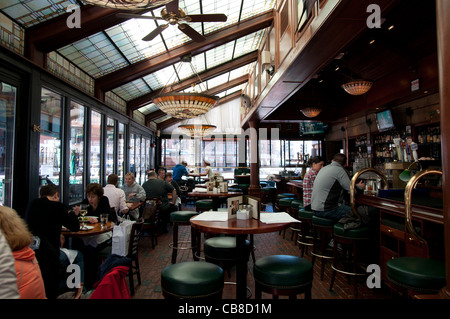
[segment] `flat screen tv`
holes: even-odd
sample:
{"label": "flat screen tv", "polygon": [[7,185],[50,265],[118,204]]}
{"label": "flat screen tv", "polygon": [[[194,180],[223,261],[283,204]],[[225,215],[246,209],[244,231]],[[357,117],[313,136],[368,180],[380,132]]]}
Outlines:
{"label": "flat screen tv", "polygon": [[307,135],[324,134],[324,132],[326,128],[326,124],[322,122],[301,122],[300,125],[300,135]]}
{"label": "flat screen tv", "polygon": [[376,118],[378,130],[381,132],[383,131],[387,131],[395,128],[395,127],[392,115],[391,110],[387,110],[380,112],[376,113]]}

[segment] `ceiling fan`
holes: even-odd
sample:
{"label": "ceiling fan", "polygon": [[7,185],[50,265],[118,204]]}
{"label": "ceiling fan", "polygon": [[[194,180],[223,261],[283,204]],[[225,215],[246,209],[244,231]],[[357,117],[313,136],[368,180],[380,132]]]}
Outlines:
{"label": "ceiling fan", "polygon": [[162,24],[145,36],[142,40],[145,41],[150,41],[158,35],[170,25],[178,24],[178,29],[184,33],[196,42],[201,42],[207,39],[190,26],[184,22],[225,22],[228,17],[224,14],[196,14],[188,15],[182,9],[178,7],[179,3],[179,0],[175,0],[166,4],[164,9],[161,10],[161,17],[143,16],[138,14],[118,13],[117,16],[123,18],[153,19],[154,20],[164,20],[168,22],[166,24]]}

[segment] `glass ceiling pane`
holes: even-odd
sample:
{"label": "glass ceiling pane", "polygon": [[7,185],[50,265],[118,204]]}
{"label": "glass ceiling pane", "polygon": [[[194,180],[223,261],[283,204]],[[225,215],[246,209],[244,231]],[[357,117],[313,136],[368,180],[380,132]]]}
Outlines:
{"label": "glass ceiling pane", "polygon": [[49,20],[65,13],[68,6],[72,4],[77,4],[77,0],[30,0],[26,1],[6,0],[2,0],[0,3],[0,10],[15,20],[24,27],[30,27],[44,21]]}
{"label": "glass ceiling pane", "polygon": [[148,75],[143,78],[150,88],[155,91],[160,89],[167,85],[178,82],[178,81],[175,75],[175,70],[173,66],[168,66],[168,67]]}
{"label": "glass ceiling pane", "polygon": [[275,2],[275,0],[245,0],[243,3],[242,13],[241,16],[241,20],[243,20],[267,11],[273,9]]}
{"label": "glass ceiling pane", "polygon": [[85,72],[94,78],[101,76],[123,67],[129,64],[122,56],[103,33],[99,33],[69,45],[63,48],[58,50],[58,52],[67,59],[72,62]]}
{"label": "glass ceiling pane", "polygon": [[141,79],[139,79],[121,86],[111,91],[121,97],[123,99],[127,101],[128,101],[134,98],[151,92],[151,91],[146,82]]}
{"label": "glass ceiling pane", "polygon": [[223,64],[223,63],[233,59],[233,57],[234,45],[235,41],[233,41],[207,51],[205,54],[206,54],[207,66],[208,69],[218,65]]}
{"label": "glass ceiling pane", "polygon": [[145,105],[137,110],[146,115],[159,110],[159,108],[153,103],[149,103],[151,104]]}

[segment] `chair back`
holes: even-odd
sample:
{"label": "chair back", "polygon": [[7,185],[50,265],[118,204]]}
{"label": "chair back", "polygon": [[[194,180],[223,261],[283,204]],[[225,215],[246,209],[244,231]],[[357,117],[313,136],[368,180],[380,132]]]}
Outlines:
{"label": "chair back", "polygon": [[142,217],[145,221],[153,221],[157,220],[157,217],[161,203],[161,199],[159,198],[147,198],[144,204],[143,212]]}
{"label": "chair back", "polygon": [[140,234],[142,229],[143,223],[143,219],[141,219],[133,223],[131,231],[130,236],[128,251],[128,257],[130,257],[138,253],[138,243],[140,238]]}

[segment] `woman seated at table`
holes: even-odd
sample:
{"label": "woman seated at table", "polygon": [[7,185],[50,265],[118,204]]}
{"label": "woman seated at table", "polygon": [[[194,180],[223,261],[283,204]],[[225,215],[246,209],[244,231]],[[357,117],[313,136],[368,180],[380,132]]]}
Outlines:
{"label": "woman seated at table", "polygon": [[204,159],[203,164],[205,167],[205,173],[198,174],[201,176],[207,176],[207,179],[205,180],[210,180],[214,177],[214,173],[210,166],[212,164]]}
{"label": "woman seated at table", "polygon": [[[83,251],[85,262],[85,284],[90,289],[97,279],[98,261],[98,254],[99,252],[112,244],[112,230],[104,233],[90,236],[82,237],[83,245],[74,241],[74,246],[76,245],[77,249]],[[86,190],[86,199],[81,203],[85,204],[89,204],[87,208],[87,221],[90,223],[96,223],[100,222],[100,214],[108,214],[108,220],[117,223],[117,216],[114,210],[110,207],[108,198],[104,194],[103,187],[97,183],[92,183],[87,185]],[[81,206],[77,206],[73,209],[77,214],[79,211]]]}

